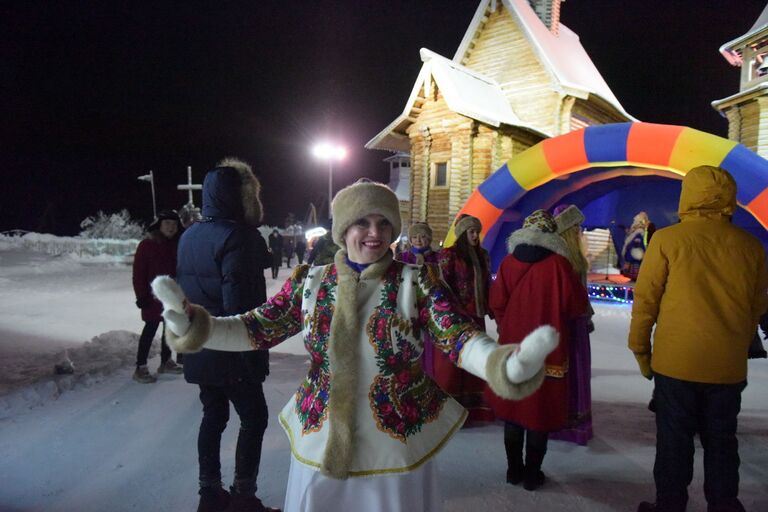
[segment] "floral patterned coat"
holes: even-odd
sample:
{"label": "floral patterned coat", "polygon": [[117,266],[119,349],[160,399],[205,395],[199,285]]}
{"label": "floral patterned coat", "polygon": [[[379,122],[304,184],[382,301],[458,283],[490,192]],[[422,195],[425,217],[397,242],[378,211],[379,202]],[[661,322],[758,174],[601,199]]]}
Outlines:
{"label": "floral patterned coat", "polygon": [[[417,258],[416,254],[409,250],[398,254],[397,259],[402,262],[410,264],[417,264]],[[430,250],[424,254],[424,263],[438,263],[438,253],[434,251]]]}
{"label": "floral patterned coat", "polygon": [[[475,304],[474,270],[458,256],[455,245],[441,250],[438,254],[438,262],[442,278],[449,287],[456,295],[459,302],[482,328],[484,325],[484,314],[478,315]],[[486,301],[491,282],[490,275],[486,269],[483,276],[483,282],[485,283]],[[490,268],[490,260],[487,251],[481,249],[486,262],[485,269]]]}
{"label": "floral patterned coat", "polygon": [[[345,254],[344,250],[337,252],[336,263],[318,267],[299,266],[279,292],[260,307],[242,316],[254,349],[269,348],[302,331],[310,358],[308,374],[279,415],[279,419],[289,438],[293,456],[305,465],[326,471],[324,456],[336,457],[336,451],[328,446],[336,428],[352,434],[341,445],[351,456],[342,475],[351,477],[411,471],[434,456],[463,423],[467,413],[461,406],[438,387],[422,370],[421,359],[425,337],[430,339],[458,365],[484,376],[487,356],[498,345],[478,329],[470,319],[455,312],[451,298],[433,265],[418,267],[394,261],[388,255],[380,271],[369,272],[378,262],[359,274],[343,263]],[[359,321],[342,337],[335,325],[344,308],[349,308],[356,303]],[[356,280],[354,298],[338,296],[340,277]],[[343,370],[336,358],[349,351],[358,351],[352,366]],[[353,388],[337,396],[334,408],[334,391],[341,393],[345,377],[352,377]],[[344,425],[334,427],[334,420],[338,422],[345,406],[352,409]]]}

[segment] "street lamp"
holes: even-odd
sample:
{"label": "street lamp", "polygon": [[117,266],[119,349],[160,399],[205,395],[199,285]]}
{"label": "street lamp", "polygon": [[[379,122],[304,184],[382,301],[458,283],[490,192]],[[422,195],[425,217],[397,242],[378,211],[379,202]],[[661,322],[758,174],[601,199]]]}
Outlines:
{"label": "street lamp", "polygon": [[154,176],[152,170],[150,170],[149,174],[137,177],[137,179],[141,181],[149,181],[151,185],[152,198],[153,206],[153,213],[155,219],[157,216],[155,194]]}
{"label": "street lamp", "polygon": [[332,215],[331,205],[333,196],[332,187],[333,163],[335,161],[342,161],[346,156],[348,150],[342,146],[327,142],[316,144],[312,151],[314,156],[322,160],[327,160],[328,162],[329,177],[328,186],[328,218],[331,219]]}

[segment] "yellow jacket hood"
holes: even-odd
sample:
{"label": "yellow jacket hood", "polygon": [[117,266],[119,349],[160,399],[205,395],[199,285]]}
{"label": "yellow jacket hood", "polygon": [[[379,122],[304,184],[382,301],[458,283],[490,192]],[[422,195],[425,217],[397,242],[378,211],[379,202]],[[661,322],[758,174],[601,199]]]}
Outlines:
{"label": "yellow jacket hood", "polygon": [[731,217],[736,209],[736,182],[728,172],[718,167],[708,166],[700,166],[690,170],[683,179],[678,211],[681,220],[687,217],[695,216],[700,217]]}

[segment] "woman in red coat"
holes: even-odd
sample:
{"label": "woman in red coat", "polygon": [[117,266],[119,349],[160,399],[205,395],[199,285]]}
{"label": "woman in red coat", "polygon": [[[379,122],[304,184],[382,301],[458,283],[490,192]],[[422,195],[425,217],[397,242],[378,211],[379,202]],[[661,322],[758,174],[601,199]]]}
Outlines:
{"label": "woman in red coat", "polygon": [[[176,276],[176,259],[180,220],[178,214],[172,210],[163,210],[149,227],[148,237],[139,243],[133,260],[133,285],[136,297],[136,304],[141,310],[142,319],[145,323],[138,345],[136,368],[133,379],[141,383],[152,383],[157,380],[147,369],[147,360],[151,344],[162,320],[162,304],[153,297],[150,285],[153,279],[160,275]],[[165,340],[165,328],[163,327],[161,339],[161,363],[157,373],[181,374],[182,370],[171,358],[171,352]]]}
{"label": "woman in red coat", "polygon": [[[522,229],[515,231],[508,240],[508,254],[502,262],[490,292],[489,304],[497,322],[500,344],[519,343],[531,329],[548,323],[560,332],[560,344],[546,359],[542,386],[530,397],[517,402],[501,399],[486,391],[486,397],[497,417],[505,421],[505,446],[508,464],[507,481],[515,485],[522,481],[526,490],[534,490],[545,482],[541,466],[547,447],[548,433],[560,430],[566,426],[568,417],[568,384],[569,322],[584,313],[587,307],[587,295],[567,258],[568,250],[564,241],[557,233],[557,226],[551,215],[543,210],[537,210],[525,219]],[[523,464],[523,443],[525,447],[525,464]]]}
{"label": "woman in red coat", "polygon": [[[457,302],[481,329],[485,330],[484,316],[489,313],[487,302],[490,280],[488,253],[480,245],[481,222],[476,217],[465,215],[458,220],[455,227],[456,242],[453,246],[440,250],[437,258],[442,278],[454,294]],[[493,413],[484,399],[485,382],[454,365],[443,352],[433,351],[432,369],[426,368],[428,372],[443,390],[447,392],[467,409],[469,413],[465,426],[469,426],[477,422],[494,421]]]}

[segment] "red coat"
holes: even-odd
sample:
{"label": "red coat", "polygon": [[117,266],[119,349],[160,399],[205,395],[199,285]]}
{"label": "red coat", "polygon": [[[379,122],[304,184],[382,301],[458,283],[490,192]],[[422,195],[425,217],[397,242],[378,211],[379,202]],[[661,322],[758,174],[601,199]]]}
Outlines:
{"label": "red coat", "polygon": [[516,423],[529,430],[548,432],[560,430],[566,426],[568,411],[567,379],[569,344],[569,322],[585,313],[588,307],[587,294],[567,259],[553,252],[539,261],[531,263],[522,262],[510,254],[504,258],[490,290],[489,306],[494,313],[498,328],[500,344],[519,343],[530,332],[541,325],[548,324],[554,326],[560,334],[560,344],[546,359],[546,377],[540,389],[522,401],[507,401],[486,390],[486,397],[498,418]]}
{"label": "red coat", "polygon": [[161,321],[162,304],[153,297],[150,285],[155,276],[168,275],[175,277],[176,273],[177,237],[171,240],[165,238],[156,231],[150,237],[141,241],[138,246],[133,260],[133,286],[138,303],[147,303],[141,310],[142,320],[146,322],[157,322]]}

